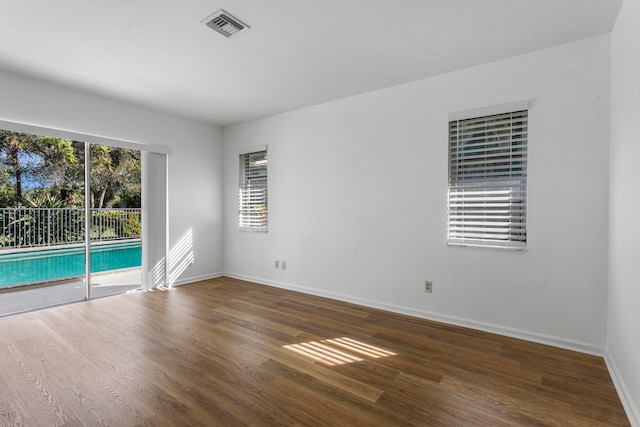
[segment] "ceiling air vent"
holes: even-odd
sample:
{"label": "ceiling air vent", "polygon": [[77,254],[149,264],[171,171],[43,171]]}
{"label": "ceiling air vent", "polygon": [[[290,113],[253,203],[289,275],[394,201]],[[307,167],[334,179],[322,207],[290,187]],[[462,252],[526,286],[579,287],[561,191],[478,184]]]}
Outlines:
{"label": "ceiling air vent", "polygon": [[228,38],[236,35],[250,28],[250,27],[227,12],[221,9],[205,19],[202,22],[212,29]]}

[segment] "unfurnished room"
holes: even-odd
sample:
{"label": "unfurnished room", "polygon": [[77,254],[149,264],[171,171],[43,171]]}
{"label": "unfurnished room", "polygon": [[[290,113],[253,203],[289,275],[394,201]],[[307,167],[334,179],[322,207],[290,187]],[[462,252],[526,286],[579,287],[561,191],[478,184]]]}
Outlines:
{"label": "unfurnished room", "polygon": [[0,0],[0,421],[1,426],[640,426],[640,263],[638,133],[640,105],[640,0],[356,0],[190,1]]}

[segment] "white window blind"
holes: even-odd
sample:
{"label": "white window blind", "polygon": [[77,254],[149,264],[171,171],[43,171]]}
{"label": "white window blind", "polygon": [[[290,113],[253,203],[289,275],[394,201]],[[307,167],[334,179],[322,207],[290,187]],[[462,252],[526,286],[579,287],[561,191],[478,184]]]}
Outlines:
{"label": "white window blind", "polygon": [[449,178],[448,213],[448,243],[454,245],[481,246],[522,249],[526,247],[527,237],[526,222],[527,160],[527,132],[528,110],[522,110],[501,114],[449,121]]}
{"label": "white window blind", "polygon": [[165,154],[142,151],[142,234],[143,248],[142,261],[143,289],[151,289],[170,285],[167,281],[168,269],[167,271],[168,225],[168,156]]}
{"label": "white window blind", "polygon": [[243,231],[251,231],[266,232],[268,223],[267,165],[268,161],[266,149],[259,151],[240,154],[240,174],[239,197],[239,229]]}

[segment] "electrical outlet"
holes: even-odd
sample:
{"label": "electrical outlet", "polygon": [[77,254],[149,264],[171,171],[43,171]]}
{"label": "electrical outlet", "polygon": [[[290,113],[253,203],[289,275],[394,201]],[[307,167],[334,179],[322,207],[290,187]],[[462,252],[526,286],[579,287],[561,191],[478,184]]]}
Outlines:
{"label": "electrical outlet", "polygon": [[286,270],[286,261],[281,261],[281,268],[282,270]]}
{"label": "electrical outlet", "polygon": [[275,260],[274,265],[274,266],[276,269],[280,267],[280,262],[279,260]]}
{"label": "electrical outlet", "polygon": [[430,281],[425,281],[425,292],[430,293],[432,293],[433,287],[433,283]]}

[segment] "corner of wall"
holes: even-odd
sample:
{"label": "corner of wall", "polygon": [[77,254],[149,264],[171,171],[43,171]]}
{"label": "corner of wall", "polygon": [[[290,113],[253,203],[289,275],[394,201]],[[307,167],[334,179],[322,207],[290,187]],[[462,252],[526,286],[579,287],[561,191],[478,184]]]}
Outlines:
{"label": "corner of wall", "polygon": [[631,425],[635,427],[640,427],[640,410],[632,399],[629,391],[622,375],[615,361],[607,348],[604,359],[619,397],[624,408]]}

